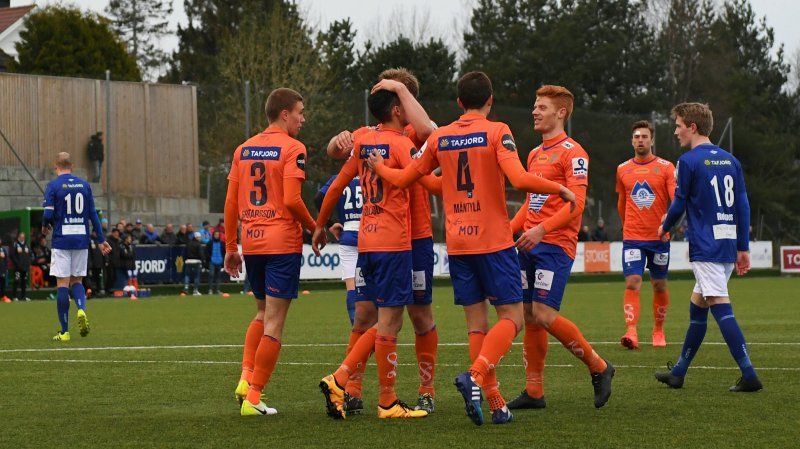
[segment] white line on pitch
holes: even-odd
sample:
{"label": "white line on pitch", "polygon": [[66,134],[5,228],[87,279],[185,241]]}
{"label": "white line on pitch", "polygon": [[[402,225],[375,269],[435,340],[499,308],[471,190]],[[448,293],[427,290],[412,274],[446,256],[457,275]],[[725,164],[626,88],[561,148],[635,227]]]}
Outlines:
{"label": "white line on pitch", "polygon": [[[242,344],[203,344],[201,345],[163,345],[141,346],[120,346],[98,347],[72,347],[50,348],[8,349],[0,349],[0,353],[45,352],[76,351],[140,350],[185,349],[217,349],[234,348],[238,349],[242,348]],[[321,343],[291,344],[282,344],[282,348],[297,347],[301,348],[306,347],[345,347],[348,343]],[[800,346],[800,342],[749,342],[747,346]],[[452,342],[450,343],[439,343],[439,346],[448,347],[459,347],[469,345],[465,342]],[[619,341],[604,341],[602,342],[590,342],[591,345],[619,345]],[[704,345],[725,345],[725,342],[703,342]],[[398,346],[414,346],[414,343],[398,343]],[[560,343],[551,341],[549,345],[561,345]],[[645,345],[651,342],[640,341],[640,344]],[[515,347],[522,344],[519,342],[514,342]]]}
{"label": "white line on pitch", "polygon": [[[186,360],[92,360],[70,359],[0,359],[0,363],[7,362],[32,363],[76,363],[99,364],[103,363],[116,364],[186,364],[209,365],[240,365],[242,362],[234,361]],[[322,362],[278,362],[278,365],[301,366],[336,366],[336,363]],[[800,367],[759,367],[758,371],[800,371]],[[739,368],[734,366],[728,367],[704,366],[692,366],[691,369],[717,370],[738,370]],[[615,365],[616,368],[631,369],[658,369],[658,366],[636,365]],[[578,366],[573,364],[547,364],[546,367],[553,368],[572,368]],[[438,363],[437,366],[442,367],[464,367],[467,365]],[[503,364],[502,367],[524,367],[520,364]],[[413,363],[400,363],[399,366],[417,366]]]}

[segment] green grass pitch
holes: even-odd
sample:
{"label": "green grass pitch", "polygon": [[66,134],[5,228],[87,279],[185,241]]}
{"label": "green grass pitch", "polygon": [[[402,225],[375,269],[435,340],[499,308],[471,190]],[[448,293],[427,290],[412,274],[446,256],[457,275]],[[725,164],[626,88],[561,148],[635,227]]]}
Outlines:
{"label": "green grass pitch", "polygon": [[[562,313],[578,325],[598,353],[618,366],[611,399],[603,409],[595,410],[588,370],[551,337],[545,380],[547,410],[516,412],[513,424],[474,426],[464,414],[462,402],[451,382],[455,375],[469,366],[463,312],[453,304],[450,287],[434,288],[434,312],[440,334],[439,363],[436,375],[437,411],[426,419],[387,422],[376,419],[377,385],[374,363],[368,368],[364,385],[366,413],[335,422],[324,414],[324,402],[317,385],[321,377],[333,371],[342,359],[349,330],[342,290],[303,284],[312,292],[295,301],[289,315],[278,365],[266,390],[268,404],[280,410],[278,416],[241,418],[232,394],[239,376],[243,333],[254,312],[253,298],[235,294],[229,298],[164,296],[132,301],[120,299],[88,301],[87,311],[93,330],[86,339],[77,335],[74,304],[71,309],[72,342],[59,344],[49,341],[57,329],[56,308],[52,300],[0,305],[0,448],[160,447],[173,448],[266,447],[270,448],[495,447],[589,448],[704,447],[799,447],[800,420],[800,279],[775,277],[732,279],[730,286],[735,312],[749,343],[750,355],[766,388],[756,394],[734,394],[727,391],[740,375],[711,316],[706,339],[681,390],[671,390],[653,380],[653,372],[676,360],[687,324],[690,281],[670,282],[671,306],[666,325],[667,349],[649,347],[652,322],[651,291],[643,290],[640,325],[641,351],[627,351],[617,343],[624,330],[622,314],[622,282],[588,282],[569,285]],[[398,394],[408,402],[415,402],[417,379],[411,326],[407,323],[400,335]],[[524,386],[520,337],[497,371],[505,397],[514,397]]]}

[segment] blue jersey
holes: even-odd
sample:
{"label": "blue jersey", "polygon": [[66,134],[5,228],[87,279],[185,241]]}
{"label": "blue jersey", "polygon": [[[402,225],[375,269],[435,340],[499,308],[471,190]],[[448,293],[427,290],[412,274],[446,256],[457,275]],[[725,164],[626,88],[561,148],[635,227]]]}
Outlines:
{"label": "blue jersey", "polygon": [[[363,203],[362,188],[360,183],[360,179],[357,175],[345,188],[337,204],[337,213],[339,220],[343,227],[343,231],[339,243],[343,245],[354,246],[358,246],[358,233],[362,210]],[[326,193],[336,177],[334,174],[319,191],[324,195]]]}
{"label": "blue jersey", "polygon": [[742,170],[740,163],[734,156],[711,143],[700,145],[685,153],[679,158],[676,170],[677,186],[675,193],[675,200],[670,207],[663,225],[664,229],[668,230],[674,226],[685,210],[687,215],[689,234],[689,251],[690,261],[729,263],[736,262],[737,251],[749,251],[750,208]]}
{"label": "blue jersey", "polygon": [[43,225],[53,225],[52,248],[59,249],[88,249],[90,244],[90,237],[89,222],[91,222],[100,243],[105,241],[99,218],[96,211],[91,189],[88,182],[72,174],[62,174],[48,184],[45,191]]}

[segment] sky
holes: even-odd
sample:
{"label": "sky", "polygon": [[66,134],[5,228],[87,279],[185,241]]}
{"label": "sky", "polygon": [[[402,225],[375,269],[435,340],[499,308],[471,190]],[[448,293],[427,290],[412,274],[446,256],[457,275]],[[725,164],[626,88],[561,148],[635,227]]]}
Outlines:
{"label": "sky", "polygon": [[[324,28],[332,21],[349,17],[357,32],[356,42],[361,46],[365,40],[381,41],[394,25],[385,19],[389,13],[400,12],[405,21],[401,29],[424,29],[427,36],[440,37],[451,45],[458,42],[458,38],[468,20],[471,7],[477,0],[299,0],[297,3],[308,19],[310,23],[318,28]],[[800,48],[800,28],[796,24],[796,20],[800,15],[800,0],[749,0],[759,18],[766,15],[767,24],[775,30],[776,43],[783,43],[788,61]],[[42,6],[54,3],[69,3],[100,12],[107,6],[109,0],[35,0],[37,4]],[[174,10],[172,17],[172,26],[175,30],[178,23],[185,22],[186,18],[183,8],[183,0],[173,0]],[[169,37],[162,40],[162,46],[169,52],[177,47],[177,37]],[[34,0],[12,0],[10,5],[15,6],[31,4]]]}

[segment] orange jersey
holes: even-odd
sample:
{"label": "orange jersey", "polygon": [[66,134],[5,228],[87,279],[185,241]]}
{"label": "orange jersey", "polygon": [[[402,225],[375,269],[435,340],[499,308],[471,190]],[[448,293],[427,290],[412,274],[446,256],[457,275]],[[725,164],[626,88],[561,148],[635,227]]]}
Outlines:
{"label": "orange jersey", "polygon": [[[588,186],[588,177],[589,157],[583,148],[563,132],[556,137],[545,140],[543,144],[531,151],[528,157],[527,166],[528,172],[552,181],[557,182],[571,189],[577,186]],[[524,229],[529,230],[557,213],[566,203],[557,195],[528,193],[528,209]],[[576,216],[565,226],[545,234],[542,242],[561,247],[570,258],[574,259],[576,255],[577,237],[582,217]]]}
{"label": "orange jersey", "polygon": [[650,241],[659,240],[658,231],[663,215],[668,211],[669,203],[673,198],[676,186],[675,167],[671,162],[653,155],[647,162],[639,162],[633,158],[619,165],[617,169],[616,180],[616,191],[625,198],[623,233],[623,240],[635,240]]}
{"label": "orange jersey", "polygon": [[499,165],[500,161],[510,158],[518,158],[512,134],[508,126],[500,122],[492,122],[477,114],[465,114],[452,124],[436,129],[428,139],[426,152],[412,162],[419,173],[428,174],[438,166],[442,167],[443,199],[445,210],[446,241],[449,255],[486,254],[506,249],[514,245],[506,204],[505,177]]}
{"label": "orange jersey", "polygon": [[264,131],[250,138],[235,150],[228,180],[238,182],[238,214],[242,225],[241,240],[243,254],[289,254],[302,252],[302,230],[301,225],[284,205],[283,179],[289,177],[305,179],[306,147],[279,128],[269,127]]}
{"label": "orange jersey", "polygon": [[[424,238],[432,237],[431,212],[429,193],[420,183],[415,183],[408,187],[410,198],[411,231],[413,240]],[[408,125],[403,132],[412,142],[417,149],[421,149],[426,141],[420,141],[412,126]],[[421,154],[417,152],[413,157],[414,159]]]}
{"label": "orange jersey", "polygon": [[406,137],[402,135],[402,131],[379,127],[376,129],[362,128],[355,135],[353,153],[341,169],[340,175],[349,180],[359,174],[364,201],[360,223],[358,242],[358,252],[391,252],[411,250],[411,237],[409,207],[409,194],[407,189],[398,188],[384,181],[367,167],[367,160],[372,151],[377,149],[385,159],[384,163],[391,168],[401,168],[411,163],[411,154],[416,150],[413,143]]}

